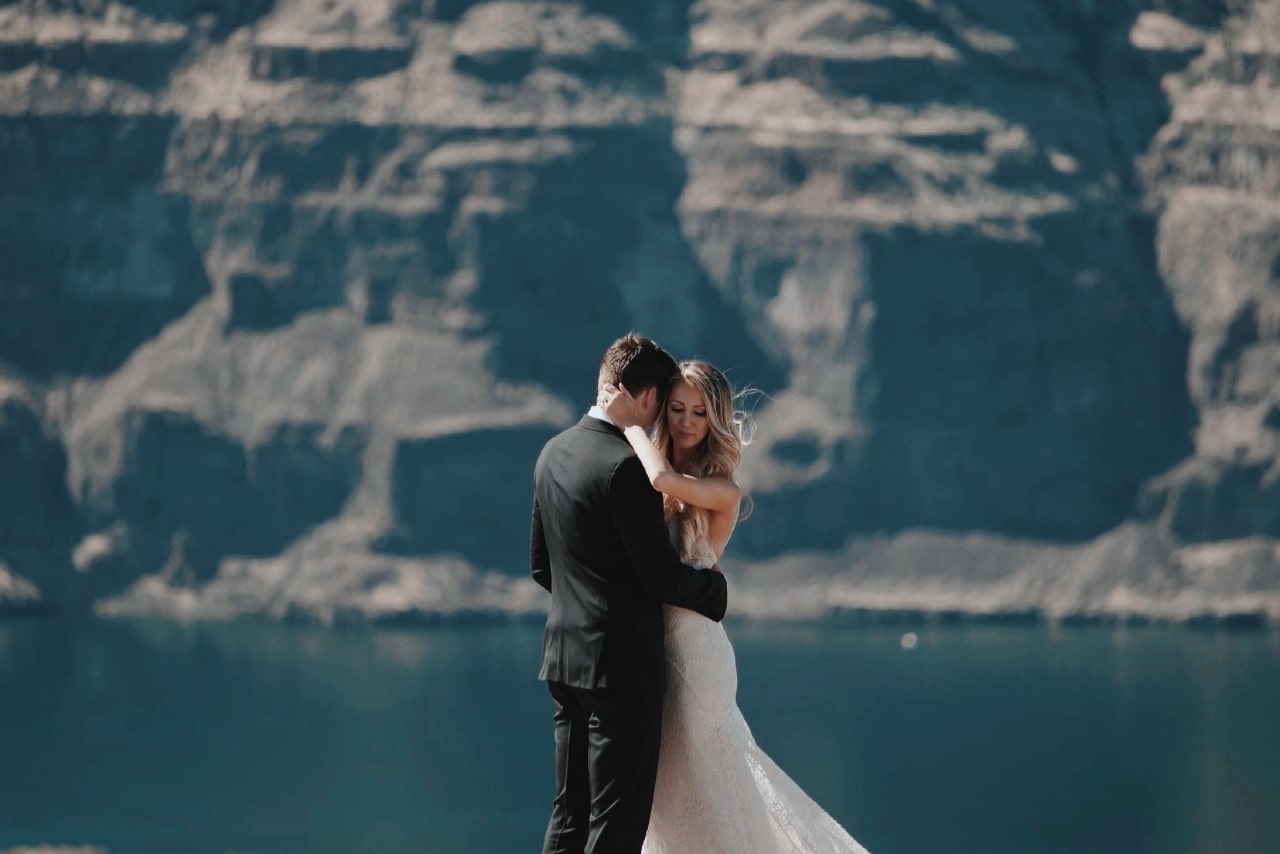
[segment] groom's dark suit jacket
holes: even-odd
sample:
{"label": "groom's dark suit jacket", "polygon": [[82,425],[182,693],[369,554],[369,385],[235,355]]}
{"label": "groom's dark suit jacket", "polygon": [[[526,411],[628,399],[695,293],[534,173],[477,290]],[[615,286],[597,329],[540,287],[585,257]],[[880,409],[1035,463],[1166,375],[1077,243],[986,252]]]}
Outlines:
{"label": "groom's dark suit jacket", "polygon": [[718,621],[724,617],[727,601],[726,579],[718,572],[694,569],[680,562],[663,519],[661,495],[650,484],[641,463],[618,428],[587,415],[579,423],[548,441],[537,460],[531,541],[532,578],[552,593],[539,678],[580,688],[663,690],[665,665],[663,603],[685,607]]}

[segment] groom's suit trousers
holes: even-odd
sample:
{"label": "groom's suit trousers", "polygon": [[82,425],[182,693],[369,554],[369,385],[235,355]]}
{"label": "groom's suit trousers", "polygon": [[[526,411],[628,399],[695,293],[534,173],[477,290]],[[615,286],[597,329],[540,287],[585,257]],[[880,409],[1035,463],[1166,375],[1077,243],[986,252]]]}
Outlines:
{"label": "groom's suit trousers", "polygon": [[652,806],[661,737],[663,694],[659,692],[577,688],[556,682],[547,682],[555,706],[556,794],[544,844],[544,854],[639,854],[645,838]]}

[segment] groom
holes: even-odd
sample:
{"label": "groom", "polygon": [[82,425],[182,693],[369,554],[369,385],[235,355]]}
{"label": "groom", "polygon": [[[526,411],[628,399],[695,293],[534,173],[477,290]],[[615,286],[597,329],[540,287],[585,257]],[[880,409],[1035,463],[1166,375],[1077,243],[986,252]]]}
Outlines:
{"label": "groom", "polygon": [[[643,467],[622,433],[597,406],[580,421],[548,442],[537,459],[531,537],[532,578],[551,593],[539,678],[546,681],[554,704],[556,793],[544,843],[544,854],[639,854],[651,812],[659,752],[665,673],[663,602],[691,609],[717,621],[723,618],[727,602],[726,581],[718,571],[701,571],[682,564],[670,542],[663,516],[661,495],[651,487]],[[597,385],[611,383],[631,391],[648,427],[661,411],[668,385],[678,370],[674,358],[652,341],[633,332],[613,343],[602,358]]]}

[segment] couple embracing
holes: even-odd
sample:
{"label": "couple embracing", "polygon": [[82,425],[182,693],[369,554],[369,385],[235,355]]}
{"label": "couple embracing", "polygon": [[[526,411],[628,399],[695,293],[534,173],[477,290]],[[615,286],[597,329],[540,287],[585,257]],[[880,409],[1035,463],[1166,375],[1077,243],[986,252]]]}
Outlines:
{"label": "couple embracing", "polygon": [[727,609],[727,585],[717,565],[738,518],[740,491],[734,479],[744,440],[730,385],[719,370],[700,360],[680,364],[653,341],[632,333],[611,344],[601,361],[597,403],[577,424],[547,442],[536,463],[531,543],[532,576],[551,595],[540,670],[554,705],[556,791],[543,854],[865,854],[865,850],[761,751],[736,705],[736,665],[732,647],[720,623]]}

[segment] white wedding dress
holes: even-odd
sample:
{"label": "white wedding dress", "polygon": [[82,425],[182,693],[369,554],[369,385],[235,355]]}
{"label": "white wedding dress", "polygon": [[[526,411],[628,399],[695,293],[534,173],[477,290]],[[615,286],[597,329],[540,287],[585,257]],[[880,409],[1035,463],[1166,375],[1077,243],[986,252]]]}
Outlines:
{"label": "white wedding dress", "polygon": [[[653,810],[642,854],[864,854],[868,853],[771,760],[756,743],[736,703],[737,673],[733,649],[722,625],[689,610],[664,605],[666,629],[667,682],[660,758]],[[709,544],[702,540],[693,551],[695,565],[706,567],[715,564],[716,556]]]}

